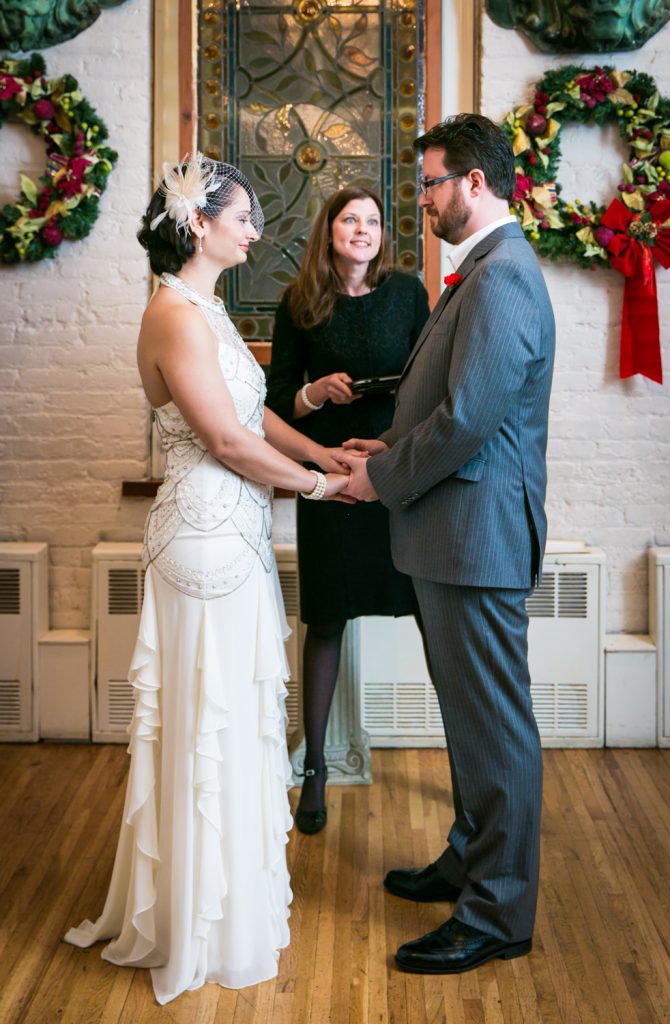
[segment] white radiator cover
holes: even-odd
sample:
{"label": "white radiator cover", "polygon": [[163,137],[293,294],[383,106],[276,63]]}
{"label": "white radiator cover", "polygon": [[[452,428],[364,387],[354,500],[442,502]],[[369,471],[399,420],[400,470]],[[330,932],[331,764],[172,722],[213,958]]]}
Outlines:
{"label": "white radiator cover", "polygon": [[[142,568],[142,544],[138,542],[122,543],[100,543],[93,550],[91,691],[92,714],[92,738],[94,742],[128,742],[127,729],[133,714],[134,692],[127,678],[129,666],[138,631],[144,584],[144,572]],[[291,672],[286,705],[289,718],[288,735],[295,731],[301,718],[300,703],[300,670],[302,650],[302,637],[300,625],[296,551],[294,545],[275,545],[275,552],[288,623],[292,631],[287,641],[287,655]]]}
{"label": "white radiator cover", "polygon": [[138,542],[117,543],[105,542],[94,546],[92,554],[93,578],[92,592],[91,671],[90,685],[92,720],[92,738],[94,742],[128,742],[127,728],[131,720],[134,704],[134,691],[127,678],[131,657],[137,637],[143,592],[142,544]]}
{"label": "white radiator cover", "polygon": [[287,683],[288,695],[286,699],[286,710],[288,715],[287,736],[289,743],[299,735],[302,722],[302,655],[304,634],[299,612],[299,587],[296,544],[274,544],[274,550],[286,616],[291,633],[286,642],[286,649],[290,672],[290,678]]}
{"label": "white radiator cover", "polygon": [[39,737],[39,714],[38,643],[40,634],[48,629],[48,545],[42,542],[1,542],[0,547],[0,741],[37,741]]}
{"label": "white radiator cover", "polygon": [[[581,544],[548,544],[542,584],[529,600],[529,659],[534,707],[544,747],[602,747],[604,739],[604,655],[605,553]],[[369,733],[372,746],[421,747],[445,746],[438,701],[426,669],[420,636],[412,617],[393,618],[368,617],[360,620],[359,662],[363,728]],[[125,742],[134,700],[127,674],[138,627],[143,585],[140,543],[103,543],[93,550],[94,565],[91,697],[94,742]],[[303,634],[300,622],[296,550],[291,543],[274,546],[287,617],[292,633],[286,644],[291,673],[287,703],[289,736],[298,732],[301,719],[301,659]]]}
{"label": "white radiator cover", "polygon": [[670,547],[658,547],[649,549],[649,633],[656,646],[657,698],[657,741],[659,747],[670,747]]}
{"label": "white radiator cover", "polygon": [[438,699],[427,670],[420,633],[412,616],[396,618],[370,616],[359,619],[360,655],[359,662],[362,703],[362,725],[370,737],[371,747],[428,747],[445,746],[444,733]]}
{"label": "white radiator cover", "polygon": [[[604,659],[605,553],[576,542],[553,542],[548,543],[542,583],[529,599],[529,660],[533,705],[544,747],[597,747],[604,743]],[[397,619],[370,617],[361,620],[361,690],[363,705],[363,726],[370,735],[372,746],[444,746],[444,736],[437,698],[428,675],[418,630],[412,617]]]}
{"label": "white radiator cover", "polygon": [[604,745],[604,691],[606,583],[605,556],[603,550],[574,545],[575,550],[561,550],[560,542],[550,542],[545,559],[542,582],[527,601],[529,617],[529,664],[533,705],[543,745],[547,747],[598,747]]}

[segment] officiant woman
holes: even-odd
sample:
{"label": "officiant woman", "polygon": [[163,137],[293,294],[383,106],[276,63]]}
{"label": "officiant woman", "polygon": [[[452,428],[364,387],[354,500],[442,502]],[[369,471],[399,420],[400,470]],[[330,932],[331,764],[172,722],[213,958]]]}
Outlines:
{"label": "officiant woman", "polygon": [[[390,426],[395,408],[392,389],[358,392],[352,382],[400,374],[429,313],[426,291],[417,278],[392,269],[383,206],[380,197],[366,188],[349,186],[331,195],[316,217],[296,280],[286,291],[277,310],[273,338],[267,404],[286,421],[322,445],[338,445],[350,437],[375,438]],[[297,530],[301,619],[307,625],[303,661],[303,710],[306,748],[304,781],[295,821],[302,833],[316,833],[326,825],[324,740],[337,676],[345,622],[362,615],[412,615],[416,608],[411,581],[392,566],[387,511],[380,503],[346,504],[309,502],[297,497]]]}

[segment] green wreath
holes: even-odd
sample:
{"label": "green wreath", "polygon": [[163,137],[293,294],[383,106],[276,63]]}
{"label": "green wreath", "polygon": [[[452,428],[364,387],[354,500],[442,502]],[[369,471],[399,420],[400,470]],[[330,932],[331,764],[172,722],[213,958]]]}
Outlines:
{"label": "green wreath", "polygon": [[69,74],[52,80],[45,77],[45,63],[40,55],[34,53],[28,60],[0,60],[0,125],[11,115],[26,124],[46,142],[47,167],[38,184],[21,174],[21,195],[15,204],[6,204],[0,212],[0,263],[30,262],[52,257],[63,241],[82,239],[90,233],[99,211],[99,200],[118,155],[106,145],[107,129],[80,91],[76,79]]}
{"label": "green wreath", "polygon": [[560,132],[563,125],[571,122],[605,124],[616,121],[621,136],[629,148],[629,157],[623,168],[623,179],[618,187],[619,197],[627,209],[632,230],[627,233],[653,247],[658,234],[657,203],[670,200],[670,100],[660,96],[653,79],[647,74],[604,67],[589,69],[571,65],[547,73],[536,85],[532,102],[509,113],[502,124],[517,158],[517,182],[513,208],[524,231],[541,255],[553,259],[569,259],[585,267],[612,266],[611,254],[607,249],[619,227],[613,228],[602,223],[605,207],[578,199],[564,201],[557,177],[560,155]]}

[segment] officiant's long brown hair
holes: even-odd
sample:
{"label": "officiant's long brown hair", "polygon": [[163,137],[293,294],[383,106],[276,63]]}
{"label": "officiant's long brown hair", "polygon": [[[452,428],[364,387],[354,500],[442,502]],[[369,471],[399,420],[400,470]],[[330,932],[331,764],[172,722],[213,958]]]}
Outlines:
{"label": "officiant's long brown hair", "polygon": [[378,254],[369,262],[365,282],[373,291],[388,273],[391,267],[391,259],[382,201],[376,193],[364,187],[348,186],[330,196],[315,219],[296,280],[287,290],[289,311],[294,322],[300,329],[310,329],[329,320],[333,311],[337,295],[344,290],[342,281],[333,263],[331,240],[331,226],[333,221],[351,200],[371,198],[378,207],[382,231],[381,245]]}

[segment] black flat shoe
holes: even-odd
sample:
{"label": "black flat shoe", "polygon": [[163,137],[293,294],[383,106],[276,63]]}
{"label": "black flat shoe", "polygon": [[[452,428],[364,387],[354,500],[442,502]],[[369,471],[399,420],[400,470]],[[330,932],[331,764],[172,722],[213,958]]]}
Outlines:
{"label": "black flat shoe", "polygon": [[384,881],[385,888],[393,894],[402,898],[422,902],[447,901],[456,902],[460,895],[461,889],[445,880],[433,863],[424,869],[397,869],[389,871]]}
{"label": "black flat shoe", "polygon": [[396,961],[403,970],[414,973],[435,974],[447,974],[462,973],[476,968],[494,958],[511,959],[525,955],[532,950],[532,939],[511,943],[486,934],[452,917],[438,929],[401,946],[396,953]]}
{"label": "black flat shoe", "polygon": [[[313,811],[308,811],[302,810],[298,807],[295,814],[295,822],[299,830],[304,834],[312,835],[318,832],[326,825],[327,819],[327,810],[325,805]],[[320,775],[324,775],[326,780],[328,776],[328,769],[325,765],[317,769],[307,769],[299,776],[306,778]]]}

